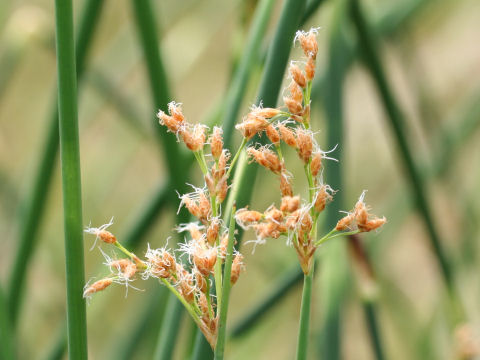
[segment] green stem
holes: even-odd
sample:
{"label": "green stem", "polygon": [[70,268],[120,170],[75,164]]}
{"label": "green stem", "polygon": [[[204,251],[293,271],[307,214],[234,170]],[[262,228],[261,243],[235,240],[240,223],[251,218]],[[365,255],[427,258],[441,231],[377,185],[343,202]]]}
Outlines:
{"label": "green stem", "polygon": [[385,358],[378,324],[377,320],[376,311],[375,307],[372,301],[367,300],[363,300],[363,307],[364,313],[369,331],[371,341],[376,360],[384,360]]}
{"label": "green stem", "polygon": [[219,307],[220,315],[219,319],[218,330],[217,343],[216,343],[214,359],[219,360],[224,359],[224,355],[226,334],[226,324],[231,284],[230,280],[231,278],[231,271],[233,259],[234,242],[235,222],[234,216],[235,212],[235,206],[234,204],[230,217],[229,230],[229,234],[226,258],[225,261],[222,294],[223,301]]}
{"label": "green stem", "polygon": [[75,58],[73,31],[73,12],[71,0],[55,0],[55,7],[58,89],[60,138],[60,147],[62,171],[65,243],[67,296],[67,325],[69,358],[73,360],[80,359],[87,359],[86,311],[85,302],[82,295],[84,282],[83,237],[79,145],[77,109],[77,92]]}
{"label": "green stem", "polygon": [[[347,232],[340,232],[336,234],[335,235],[334,233],[338,231],[334,229],[331,232],[320,239],[315,243],[315,246],[318,246],[324,243],[329,240],[342,236],[347,236],[357,234],[361,231],[359,230],[355,230]],[[334,234],[334,235],[329,235],[332,234]]]}
{"label": "green stem", "polygon": [[7,304],[2,288],[0,286],[0,359],[5,360],[14,360],[15,358],[13,337],[12,334],[10,320],[8,317]]}
{"label": "green stem", "polygon": [[243,138],[241,143],[230,164],[230,166],[226,174],[227,178],[229,177],[240,155],[240,154],[248,142],[249,141],[245,138]]}
{"label": "green stem", "polygon": [[[22,218],[19,231],[19,243],[11,273],[9,277],[8,296],[8,305],[10,318],[15,328],[23,294],[25,277],[30,259],[36,247],[39,227],[43,216],[57,155],[59,142],[58,107],[56,103],[50,117],[48,130],[38,169],[34,178],[31,195],[26,200],[24,216]],[[76,46],[77,66],[77,76],[79,80],[83,77],[88,52],[101,12],[105,0],[88,0],[81,18]]]}
{"label": "green stem", "polygon": [[298,338],[296,358],[298,360],[303,360],[307,359],[308,349],[309,328],[310,320],[311,301],[311,297],[314,268],[314,264],[312,262],[312,268],[309,274],[304,276],[304,283],[302,293],[302,298],[300,316],[300,325],[299,329]]}

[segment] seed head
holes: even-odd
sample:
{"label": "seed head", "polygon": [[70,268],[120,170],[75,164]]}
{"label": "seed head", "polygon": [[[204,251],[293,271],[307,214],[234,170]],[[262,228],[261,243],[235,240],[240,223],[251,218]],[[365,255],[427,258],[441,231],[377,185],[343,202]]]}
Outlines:
{"label": "seed head", "polygon": [[239,209],[235,214],[235,218],[237,223],[244,229],[251,225],[253,223],[255,223],[259,221],[263,218],[263,214],[257,211],[249,210],[246,208],[242,208],[244,209]]}
{"label": "seed head", "polygon": [[113,244],[117,241],[115,236],[110,232],[106,230],[109,227],[113,224],[113,217],[109,222],[109,223],[102,225],[101,226],[97,228],[87,227],[83,232],[95,235],[96,235],[96,238],[94,243],[91,249],[95,247],[97,240],[100,239],[104,242],[106,243]]}
{"label": "seed head", "polygon": [[175,259],[173,255],[168,251],[164,248],[156,249],[151,249],[149,246],[145,256],[147,259],[147,269],[146,274],[154,277],[167,279],[174,274],[178,273],[181,266],[177,264]]}
{"label": "seed head", "polygon": [[91,285],[86,284],[84,288],[83,297],[86,298],[92,297],[90,296],[95,293],[103,290],[112,284],[113,280],[110,278],[105,278],[95,282]]}
{"label": "seed head", "polygon": [[297,196],[290,196],[286,195],[288,196],[283,196],[281,202],[280,210],[287,213],[292,213],[298,209],[300,205],[300,198],[297,194]]}
{"label": "seed head", "polygon": [[302,103],[297,101],[290,97],[284,97],[284,101],[285,105],[291,114],[302,114],[303,108]]}
{"label": "seed head", "polygon": [[294,81],[293,81],[289,84],[288,89],[290,93],[289,99],[290,98],[301,105],[303,100],[303,95],[302,88]]}
{"label": "seed head", "polygon": [[137,266],[135,263],[128,259],[121,259],[117,260],[114,260],[109,263],[110,268],[116,269],[124,278],[129,279],[133,277],[137,271]]}
{"label": "seed head", "polygon": [[230,281],[232,285],[236,283],[239,277],[241,272],[244,270],[243,257],[240,253],[237,253],[234,259],[233,259],[231,271],[231,277]]}
{"label": "seed head", "polygon": [[220,219],[218,218],[213,218],[208,228],[207,227],[206,237],[208,242],[212,247],[215,243],[218,237],[220,226]]}
{"label": "seed head", "polygon": [[309,81],[313,80],[313,79],[315,75],[315,62],[314,58],[310,57],[309,57],[306,64],[305,68],[306,80]]}
{"label": "seed head", "polygon": [[322,165],[322,160],[323,156],[321,152],[315,152],[313,155],[310,166],[311,171],[312,175],[314,178],[318,175]]}
{"label": "seed head", "polygon": [[217,256],[217,252],[216,248],[210,248],[206,249],[201,247],[197,247],[193,255],[193,262],[198,270],[202,275],[207,276],[211,273],[216,262]]}
{"label": "seed head", "polygon": [[194,273],[196,286],[202,293],[206,293],[208,288],[207,283],[208,280],[196,269],[194,269]]}
{"label": "seed head", "polygon": [[266,134],[267,136],[273,144],[278,145],[280,141],[280,136],[278,132],[273,125],[269,125],[266,129]]}
{"label": "seed head", "polygon": [[315,36],[319,33],[317,28],[312,28],[307,32],[301,31],[297,31],[294,41],[299,41],[302,48],[306,56],[315,59],[318,52],[318,44]]}
{"label": "seed head", "polygon": [[186,301],[190,304],[194,302],[195,294],[195,288],[193,285],[193,275],[187,272],[183,272],[179,278],[178,286],[179,290],[179,291]]}
{"label": "seed head", "polygon": [[290,65],[289,70],[291,76],[295,83],[302,88],[305,88],[306,84],[306,80],[304,75],[299,67],[292,62]]}
{"label": "seed head", "polygon": [[280,173],[283,167],[277,155],[272,151],[265,147],[263,147],[256,149],[252,147],[247,148],[247,153],[254,161],[275,173],[278,174]]}
{"label": "seed head", "polygon": [[282,140],[288,145],[294,148],[297,148],[297,144],[294,132],[283,124],[279,124],[278,127]]}
{"label": "seed head", "polygon": [[255,135],[260,132],[264,130],[269,124],[265,117],[257,116],[253,115],[250,113],[241,123],[236,125],[236,129],[242,133],[245,138],[250,139]]}
{"label": "seed head", "polygon": [[213,130],[213,134],[211,135],[210,140],[211,152],[214,159],[218,160],[222,153],[223,145],[223,140],[222,136],[223,132],[221,128],[216,126],[215,126]]}
{"label": "seed head", "polygon": [[206,139],[206,126],[199,124],[197,124],[190,130],[186,128],[180,129],[180,131],[182,138],[188,149],[195,152],[203,149]]}
{"label": "seed head", "polygon": [[308,163],[313,151],[313,135],[311,131],[306,130],[299,128],[296,133],[297,137],[298,150],[299,156],[304,162],[306,164]]}
{"label": "seed head", "polygon": [[332,188],[328,185],[322,185],[316,193],[314,207],[317,212],[319,212],[323,211],[327,203],[332,201],[333,199],[333,195],[332,197],[333,192]]}
{"label": "seed head", "polygon": [[290,181],[290,177],[291,177],[286,171],[282,171],[280,175],[280,189],[282,196],[293,196],[293,189]]}
{"label": "seed head", "polygon": [[349,213],[338,221],[335,229],[338,231],[342,231],[347,229],[351,229],[352,228],[352,224],[354,224],[355,217],[353,213]]}

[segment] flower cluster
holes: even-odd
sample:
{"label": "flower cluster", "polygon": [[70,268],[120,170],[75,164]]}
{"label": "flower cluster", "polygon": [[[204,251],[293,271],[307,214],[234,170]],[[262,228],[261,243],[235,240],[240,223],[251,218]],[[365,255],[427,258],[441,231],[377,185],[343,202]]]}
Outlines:
{"label": "flower cluster", "polygon": [[[246,209],[239,209],[236,214],[236,220],[244,229],[251,228],[255,231],[257,243],[263,243],[268,238],[278,238],[283,234],[296,250],[301,266],[306,275],[310,272],[315,250],[320,244],[346,230],[361,232],[377,229],[386,222],[386,218],[377,218],[370,215],[363,201],[365,192],[360,198],[353,212],[347,214],[326,237],[317,240],[317,219],[328,203],[332,201],[335,191],[322,181],[322,167],[324,159],[333,159],[328,156],[329,151],[323,151],[315,141],[314,134],[310,128],[310,96],[312,81],[315,75],[315,62],[318,50],[316,37],[317,29],[306,32],[299,31],[294,39],[300,43],[306,58],[303,71],[297,62],[291,62],[289,69],[291,81],[287,88],[288,94],[283,99],[286,110],[276,109],[263,109],[255,108],[237,127],[248,140],[255,135],[265,133],[270,143],[259,147],[250,146],[246,150],[249,158],[278,176],[280,184],[280,209],[273,204],[263,212]],[[282,142],[297,152],[299,159],[304,167],[309,186],[308,199],[302,200],[300,195],[294,195],[292,183],[293,176],[287,169],[283,159],[281,146]]]}
{"label": "flower cluster", "polygon": [[[156,278],[169,288],[182,302],[213,348],[216,342],[222,286],[222,264],[226,261],[228,241],[234,241],[232,233],[230,237],[222,219],[221,208],[229,189],[228,180],[232,163],[229,150],[223,148],[222,128],[214,127],[209,137],[207,126],[189,124],[185,119],[180,104],[172,102],[168,105],[169,114],[159,111],[158,115],[160,122],[193,152],[203,172],[205,183],[203,188],[193,187],[194,192],[180,195],[180,207],[184,206],[197,221],[177,226],[176,231],[188,233],[188,238],[177,250],[178,258],[186,259],[188,264],[182,264],[171,250],[166,248],[156,249],[148,248],[143,261],[121,245],[113,234],[106,230],[113,222],[94,228],[87,228],[85,232],[93,234],[104,242],[114,245],[130,258],[126,259],[109,260],[105,263],[113,271],[111,275],[85,287],[84,296],[89,297],[94,293],[103,290],[113,283],[130,284],[138,271],[143,279]],[[235,284],[244,268],[243,256],[234,249],[231,269],[230,284]],[[211,156],[205,156],[205,149],[209,144]],[[217,291],[213,291],[213,278]]]}
{"label": "flower cluster", "polygon": [[[318,50],[315,28],[307,32],[298,32],[295,41],[299,41],[306,58],[303,69],[297,63],[291,62],[289,70],[291,81],[281,109],[254,106],[236,127],[243,136],[243,141],[234,156],[224,147],[222,129],[215,126],[211,131],[206,125],[187,123],[180,104],[175,102],[168,103],[168,114],[160,110],[157,115],[160,123],[193,153],[203,174],[204,187],[194,187],[191,193],[180,195],[180,207],[184,206],[196,220],[190,223],[178,225],[176,231],[188,234],[185,240],[175,252],[167,248],[152,249],[148,247],[143,260],[121,245],[113,234],[107,230],[112,221],[97,228],[86,228],[86,232],[120,250],[127,258],[114,259],[104,254],[110,275],[84,287],[84,297],[89,297],[115,283],[125,285],[128,289],[139,274],[142,279],[155,278],[165,285],[182,303],[214,349],[217,338],[222,297],[225,293],[227,305],[230,286],[235,284],[244,268],[243,256],[234,249],[235,221],[245,229],[252,228],[256,235],[256,242],[264,242],[268,238],[278,238],[283,235],[296,250],[300,264],[305,274],[311,274],[314,252],[323,242],[336,236],[375,230],[386,222],[385,218],[378,218],[370,214],[362,194],[353,211],[348,213],[331,232],[321,238],[317,238],[317,222],[319,215],[333,199],[335,191],[322,181],[323,160],[330,159],[329,152],[320,149],[310,128],[310,94],[315,71],[315,62]],[[235,211],[235,205],[230,214],[222,214],[222,205],[227,197],[231,172],[240,154],[245,149],[250,161],[257,163],[278,176],[281,199],[279,207],[272,205],[262,212],[246,208]],[[293,175],[287,169],[282,154],[282,143],[296,151],[305,171],[309,186],[307,200],[295,194],[293,187]],[[252,138],[265,133],[270,143],[262,146],[247,146]],[[229,229],[224,225],[229,219]]]}

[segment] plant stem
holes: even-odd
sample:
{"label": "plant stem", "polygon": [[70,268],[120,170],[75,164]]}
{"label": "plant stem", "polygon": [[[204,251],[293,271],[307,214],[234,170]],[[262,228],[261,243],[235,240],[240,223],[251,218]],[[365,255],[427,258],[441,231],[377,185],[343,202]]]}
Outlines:
{"label": "plant stem", "polygon": [[[13,267],[9,277],[8,296],[8,306],[13,327],[15,327],[21,303],[25,277],[29,261],[36,247],[38,236],[38,230],[42,219],[54,168],[59,142],[58,107],[56,103],[51,115],[44,147],[39,162],[39,166],[33,181],[31,194],[26,200],[24,216],[21,221],[19,233],[19,245],[16,253]],[[101,12],[104,0],[88,0],[81,18],[76,46],[77,68],[77,76],[80,81],[84,73],[87,55]]]}
{"label": "plant stem", "polygon": [[308,349],[309,327],[310,323],[311,297],[314,268],[314,264],[312,261],[312,267],[310,272],[308,275],[304,275],[304,283],[302,293],[302,298],[300,316],[300,324],[299,328],[297,348],[296,359],[299,360],[303,360],[307,359]]}
{"label": "plant stem", "polygon": [[6,311],[7,305],[6,299],[3,292],[3,290],[0,286],[0,359],[5,360],[11,360],[15,359],[14,346],[12,333],[11,328],[10,320],[7,315],[9,313]]}
{"label": "plant stem", "polygon": [[75,58],[73,32],[73,12],[71,0],[55,0],[56,37],[58,86],[60,138],[60,147],[62,171],[62,178],[64,217],[66,269],[67,297],[67,323],[69,359],[87,359],[86,309],[83,297],[84,275],[82,214],[80,165],[77,108],[77,92]]}
{"label": "plant stem", "polygon": [[225,261],[223,281],[222,292],[222,302],[219,306],[220,314],[218,328],[218,334],[214,357],[215,360],[220,360],[224,359],[224,355],[226,335],[226,324],[229,301],[231,286],[231,271],[233,259],[235,224],[234,216],[236,208],[234,204],[230,216],[229,233],[226,258]]}

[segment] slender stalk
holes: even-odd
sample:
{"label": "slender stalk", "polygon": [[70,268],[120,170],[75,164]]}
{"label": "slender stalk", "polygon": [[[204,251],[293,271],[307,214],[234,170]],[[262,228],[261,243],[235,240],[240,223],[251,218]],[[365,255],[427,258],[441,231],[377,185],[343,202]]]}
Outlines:
{"label": "slender stalk", "polygon": [[408,143],[407,136],[404,126],[405,120],[394,97],[393,93],[389,84],[378,53],[376,43],[364,14],[357,0],[350,0],[351,17],[356,29],[358,35],[358,39],[362,47],[362,53],[364,56],[365,64],[370,72],[382,102],[397,143],[416,203],[419,212],[427,229],[429,236],[429,241],[441,272],[446,287],[454,305],[459,307],[457,316],[459,320],[465,318],[465,314],[463,310],[456,292],[453,271],[448,258],[444,250],[434,222],[428,201],[426,195],[426,189],[424,181],[415,163],[411,149]]}
{"label": "slender stalk", "polygon": [[12,333],[11,328],[10,320],[7,315],[8,313],[6,310],[7,305],[5,296],[2,288],[0,286],[0,359],[5,360],[11,360],[15,359],[14,346]]}
{"label": "slender stalk", "polygon": [[[37,243],[39,226],[42,220],[56,159],[59,143],[57,103],[55,105],[49,123],[45,144],[39,160],[39,166],[35,176],[30,196],[25,201],[25,210],[20,224],[19,237],[19,243],[11,273],[9,277],[8,296],[8,306],[12,323],[15,327],[17,320],[23,294],[25,277],[28,265]],[[84,73],[87,55],[101,12],[104,0],[88,0],[81,18],[76,48],[77,77],[80,80]]]}
{"label": "slender stalk", "polygon": [[377,322],[376,309],[375,305],[371,301],[363,300],[362,303],[365,317],[370,336],[370,338],[372,345],[373,351],[375,355],[375,360],[384,360],[385,358],[383,350],[379,327]]}
{"label": "slender stalk", "polygon": [[214,358],[216,360],[224,359],[225,344],[226,336],[226,326],[227,316],[231,286],[231,271],[233,259],[234,244],[235,222],[234,216],[235,212],[235,204],[230,215],[229,230],[229,235],[224,270],[222,289],[222,296],[223,300],[219,310],[220,312],[218,328],[218,335],[215,349]]}
{"label": "slender stalk", "polygon": [[302,360],[307,359],[308,349],[309,328],[310,322],[311,303],[312,293],[313,271],[314,264],[312,264],[312,268],[310,273],[308,275],[304,275],[304,281],[302,293],[302,298],[300,316],[300,322],[298,338],[296,358],[298,360]]}
{"label": "slender stalk", "polygon": [[71,0],[55,0],[55,6],[58,90],[59,107],[60,151],[61,157],[64,219],[66,269],[67,297],[67,325],[69,358],[73,360],[80,359],[87,359],[86,313],[85,302],[82,295],[84,283],[83,238],[80,165],[77,108],[77,87],[73,32],[73,12]]}

